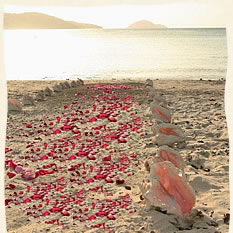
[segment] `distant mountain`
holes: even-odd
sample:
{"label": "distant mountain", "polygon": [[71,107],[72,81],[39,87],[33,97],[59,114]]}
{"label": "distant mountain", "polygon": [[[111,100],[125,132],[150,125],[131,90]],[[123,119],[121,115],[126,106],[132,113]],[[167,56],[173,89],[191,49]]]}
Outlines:
{"label": "distant mountain", "polygon": [[15,14],[9,13],[5,13],[4,16],[4,28],[7,29],[81,29],[96,28],[100,28],[102,27],[96,25],[79,23],[71,21],[66,21],[56,17],[45,14],[34,12],[26,12],[28,13]]}
{"label": "distant mountain", "polygon": [[128,26],[129,29],[153,29],[168,28],[164,25],[158,24],[155,24],[149,21],[145,20],[140,20],[142,21],[138,21]]}

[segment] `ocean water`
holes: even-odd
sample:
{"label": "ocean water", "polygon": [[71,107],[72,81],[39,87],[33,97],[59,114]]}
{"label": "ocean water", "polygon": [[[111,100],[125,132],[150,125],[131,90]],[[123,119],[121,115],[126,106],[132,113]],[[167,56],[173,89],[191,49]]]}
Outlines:
{"label": "ocean water", "polygon": [[5,30],[4,35],[4,60],[7,80],[64,79],[82,78],[82,79],[105,78],[138,78],[173,79],[218,79],[225,78],[227,67],[227,52],[226,29],[163,29],[141,30],[117,29],[87,29],[85,30]]}

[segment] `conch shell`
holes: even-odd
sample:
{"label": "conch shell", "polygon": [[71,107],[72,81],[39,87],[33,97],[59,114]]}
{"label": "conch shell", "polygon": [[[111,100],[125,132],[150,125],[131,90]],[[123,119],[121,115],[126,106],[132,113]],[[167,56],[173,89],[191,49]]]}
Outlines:
{"label": "conch shell", "polygon": [[157,125],[158,126],[154,129],[154,133],[156,134],[155,140],[156,142],[159,146],[166,145],[171,145],[175,143],[184,142],[185,142],[186,138],[183,131],[179,126],[169,123],[164,123]]}
{"label": "conch shell", "polygon": [[52,92],[53,93],[51,89],[47,87],[46,87],[44,91],[45,96],[52,96]]}
{"label": "conch shell", "polygon": [[8,101],[8,112],[13,111],[21,112],[23,111],[21,103],[17,100],[13,98],[9,98]]}
{"label": "conch shell", "polygon": [[30,96],[26,94],[24,94],[22,102],[23,102],[23,105],[35,105],[34,99]]}
{"label": "conch shell", "polygon": [[155,158],[156,163],[167,161],[169,161],[176,167],[182,170],[183,171],[186,165],[182,156],[176,151],[170,147],[169,147],[165,145],[159,148],[158,154]]}
{"label": "conch shell", "polygon": [[140,186],[141,191],[147,202],[147,206],[153,206],[163,208],[169,212],[173,213],[182,217],[188,217],[192,210],[195,205],[196,200],[194,192],[191,187],[187,182],[183,174],[180,169],[176,168],[171,162],[165,161],[167,162],[155,163],[151,165],[150,171],[150,175],[149,180],[152,182],[147,191],[143,186]]}
{"label": "conch shell", "polygon": [[64,84],[66,88],[71,88],[70,84],[66,81],[65,80]]}
{"label": "conch shell", "polygon": [[41,92],[38,92],[35,98],[35,100],[40,101],[44,101],[45,99],[43,92],[44,91],[39,91]]}
{"label": "conch shell", "polygon": [[77,87],[79,85],[73,80],[72,80],[70,85],[72,86],[70,87]]}
{"label": "conch shell", "polygon": [[61,86],[56,84],[53,86],[54,93],[55,92],[61,92],[62,90]]}
{"label": "conch shell", "polygon": [[152,116],[154,117],[158,124],[159,123],[170,123],[172,119],[172,116],[169,110],[168,109],[163,107],[158,104],[159,103],[154,101],[150,104],[150,108],[152,112]]}
{"label": "conch shell", "polygon": [[150,86],[153,87],[153,81],[151,79],[147,79],[145,84],[146,86]]}

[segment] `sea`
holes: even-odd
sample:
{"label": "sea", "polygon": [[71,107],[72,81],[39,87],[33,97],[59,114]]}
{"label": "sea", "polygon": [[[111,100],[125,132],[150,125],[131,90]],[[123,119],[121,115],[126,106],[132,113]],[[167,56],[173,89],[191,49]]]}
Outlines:
{"label": "sea", "polygon": [[8,80],[46,80],[69,79],[88,79],[113,78],[115,79],[142,78],[178,80],[214,80],[225,79],[227,68],[227,50],[226,29],[222,28],[209,28],[207,29],[149,29],[145,30],[137,29],[104,29],[38,30],[4,30],[4,59],[6,78]]}

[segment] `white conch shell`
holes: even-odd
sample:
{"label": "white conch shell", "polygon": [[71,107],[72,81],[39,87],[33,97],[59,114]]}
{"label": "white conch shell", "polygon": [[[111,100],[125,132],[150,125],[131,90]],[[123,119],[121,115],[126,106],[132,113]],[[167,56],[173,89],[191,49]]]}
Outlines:
{"label": "white conch shell", "polygon": [[8,112],[13,111],[21,112],[23,111],[22,106],[19,101],[13,98],[9,98],[8,101]]}
{"label": "white conch shell", "polygon": [[35,104],[34,99],[30,96],[26,94],[24,94],[22,102],[23,102],[23,105],[34,105]]}
{"label": "white conch shell", "polygon": [[151,79],[147,79],[145,84],[146,86],[150,86],[153,87],[153,81]]}
{"label": "white conch shell", "polygon": [[166,161],[170,161],[173,165],[182,170],[184,170],[185,166],[186,166],[185,162],[183,158],[177,151],[166,145],[159,147],[158,154],[155,158],[156,163]]}
{"label": "white conch shell", "polygon": [[35,100],[40,101],[44,101],[45,99],[43,92],[44,91],[39,91],[41,92],[38,92],[35,98]]}
{"label": "white conch shell", "polygon": [[78,78],[76,82],[77,82],[78,86],[80,85],[84,85],[84,81],[79,78]]}
{"label": "white conch shell", "polygon": [[191,213],[192,209],[195,205],[196,200],[195,195],[192,188],[188,183],[180,169],[176,168],[171,162],[167,162],[156,163],[152,163],[150,170],[150,174],[149,179],[151,181],[151,185],[141,185],[139,186],[143,196],[145,197],[147,208],[152,206],[159,207],[163,208],[170,212],[178,215],[184,217],[188,216]]}
{"label": "white conch shell", "polygon": [[172,119],[172,116],[169,110],[168,109],[168,108],[163,107],[158,104],[154,101],[152,103],[151,101],[150,107],[152,114],[152,115],[155,119],[157,122],[158,123],[164,123],[162,122],[170,123]]}
{"label": "white conch shell", "polygon": [[167,106],[167,102],[165,98],[158,94],[158,92],[153,88],[149,86],[148,88],[149,90],[149,101],[152,101],[151,105],[153,103],[154,103],[159,105],[169,110]]}
{"label": "white conch shell", "polygon": [[70,85],[72,86],[70,87],[77,87],[79,85],[73,80],[72,80]]}
{"label": "white conch shell", "polygon": [[71,88],[70,84],[66,81],[65,80],[64,84],[66,88]]}
{"label": "white conch shell", "polygon": [[53,93],[51,89],[47,87],[46,88],[44,91],[44,94],[47,96],[52,96],[52,92]]}
{"label": "white conch shell", "polygon": [[60,82],[59,85],[62,90],[66,89],[66,88],[63,82]]}
{"label": "white conch shell", "polygon": [[61,92],[62,90],[61,86],[56,84],[53,86],[54,93],[55,92]]}
{"label": "white conch shell", "polygon": [[182,129],[178,126],[173,124],[167,123],[161,123],[163,124],[159,124],[154,130],[155,135],[156,134],[155,140],[156,142],[159,146],[164,145],[171,145],[175,143],[181,142],[185,142],[186,140],[186,138]]}

